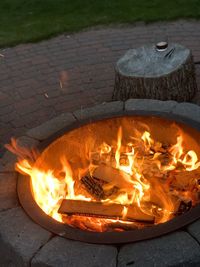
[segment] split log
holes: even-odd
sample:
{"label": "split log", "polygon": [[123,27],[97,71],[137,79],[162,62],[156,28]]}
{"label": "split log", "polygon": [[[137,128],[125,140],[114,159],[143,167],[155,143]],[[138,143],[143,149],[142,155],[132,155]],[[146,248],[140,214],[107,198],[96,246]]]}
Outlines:
{"label": "split log", "polygon": [[99,179],[94,179],[96,178],[89,176],[91,175],[89,175],[82,177],[81,180],[82,183],[85,187],[88,192],[94,197],[96,198],[94,199],[100,200],[105,198],[104,190],[103,190],[102,186],[98,180]]}
{"label": "split log", "polygon": [[125,218],[123,217],[124,206],[120,204],[114,203],[106,203],[90,201],[72,200],[64,199],[62,202],[58,212],[62,214],[73,215],[104,218],[111,219],[118,219],[126,221],[139,221],[143,222],[154,223],[155,217],[144,213],[136,206],[130,205],[132,206],[127,206],[127,214]]}
{"label": "split log", "polygon": [[116,192],[117,194],[118,188],[114,186],[108,186],[108,183],[95,177],[91,176],[89,174],[81,178],[81,181],[88,193],[97,200],[102,200],[107,198],[111,196],[111,195],[115,195]]}
{"label": "split log", "polygon": [[112,167],[105,164],[101,164],[94,170],[93,175],[94,177],[104,181],[113,185],[121,189],[129,189],[133,187],[133,184],[131,180],[131,176],[124,172]]}
{"label": "split log", "polygon": [[188,101],[193,97],[197,90],[197,85],[195,75],[195,69],[192,55],[190,50],[178,44],[172,44],[164,51],[157,51],[154,45],[141,47],[137,49],[131,49],[121,58],[117,62],[115,70],[115,83],[113,95],[113,100],[126,100],[132,98],[139,98],[167,100]]}

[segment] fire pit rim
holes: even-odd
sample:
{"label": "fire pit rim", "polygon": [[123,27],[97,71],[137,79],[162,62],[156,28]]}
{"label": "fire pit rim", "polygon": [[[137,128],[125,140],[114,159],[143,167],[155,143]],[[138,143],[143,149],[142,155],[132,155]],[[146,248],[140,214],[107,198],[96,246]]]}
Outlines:
{"label": "fire pit rim", "polygon": [[[137,241],[154,238],[182,228],[198,219],[200,212],[200,204],[193,208],[185,214],[176,217],[166,223],[153,226],[142,229],[120,232],[102,232],[104,233],[86,231],[69,226],[58,222],[47,215],[42,211],[33,198],[30,185],[30,178],[21,174],[18,175],[17,190],[20,202],[26,213],[37,223],[48,230],[58,235],[66,238],[90,243],[119,244],[135,242]],[[136,110],[125,111],[117,112],[94,116],[92,117],[74,122],[53,134],[45,140],[40,143],[36,146],[39,150],[43,150],[52,142],[66,133],[76,128],[79,128],[90,123],[116,117],[133,116],[155,116],[182,123],[190,127],[200,131],[200,123],[192,119],[169,112]],[[46,226],[50,223],[50,226]]]}
{"label": "fire pit rim", "polygon": [[72,130],[76,129],[94,122],[102,121],[102,120],[121,117],[128,116],[147,116],[151,117],[153,116],[162,118],[182,123],[186,125],[199,131],[200,131],[200,122],[198,122],[190,118],[187,118],[183,116],[175,114],[171,112],[154,111],[144,110],[124,110],[117,112],[113,112],[100,115],[92,116],[89,118],[78,120],[64,127],[60,130],[57,131],[50,136],[46,139],[41,141],[40,143],[36,145],[36,149],[43,150],[56,139],[62,136],[66,133]]}

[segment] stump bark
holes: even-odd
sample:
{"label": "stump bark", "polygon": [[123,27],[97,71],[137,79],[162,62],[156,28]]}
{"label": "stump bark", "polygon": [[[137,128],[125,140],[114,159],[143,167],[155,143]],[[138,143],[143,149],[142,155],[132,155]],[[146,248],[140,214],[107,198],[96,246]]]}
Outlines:
{"label": "stump bark", "polygon": [[115,83],[113,95],[113,100],[122,100],[124,101],[130,98],[141,98],[165,100],[187,101],[192,98],[197,90],[197,87],[195,75],[195,68],[192,55],[190,50],[178,44],[172,44],[164,51],[157,51],[154,45],[129,50],[123,57],[118,60],[115,70]]}

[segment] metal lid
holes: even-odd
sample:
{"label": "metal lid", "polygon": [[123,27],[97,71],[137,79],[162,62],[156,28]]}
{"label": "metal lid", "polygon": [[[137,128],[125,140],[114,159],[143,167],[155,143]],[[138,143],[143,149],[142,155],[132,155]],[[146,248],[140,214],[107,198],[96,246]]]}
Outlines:
{"label": "metal lid", "polygon": [[162,42],[158,42],[156,45],[156,49],[159,51],[163,51],[167,49],[168,45],[169,44],[165,41],[160,41]]}

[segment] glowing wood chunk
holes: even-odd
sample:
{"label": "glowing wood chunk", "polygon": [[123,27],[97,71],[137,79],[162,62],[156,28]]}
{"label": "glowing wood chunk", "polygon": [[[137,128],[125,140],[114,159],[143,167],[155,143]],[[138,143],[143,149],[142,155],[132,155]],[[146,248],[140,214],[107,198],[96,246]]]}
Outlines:
{"label": "glowing wood chunk", "polygon": [[128,174],[124,172],[110,166],[104,165],[106,164],[100,164],[95,170],[92,175],[96,178],[112,184],[112,185],[122,189],[123,188],[129,188],[129,189],[133,187],[133,184],[131,180],[131,176]]}

